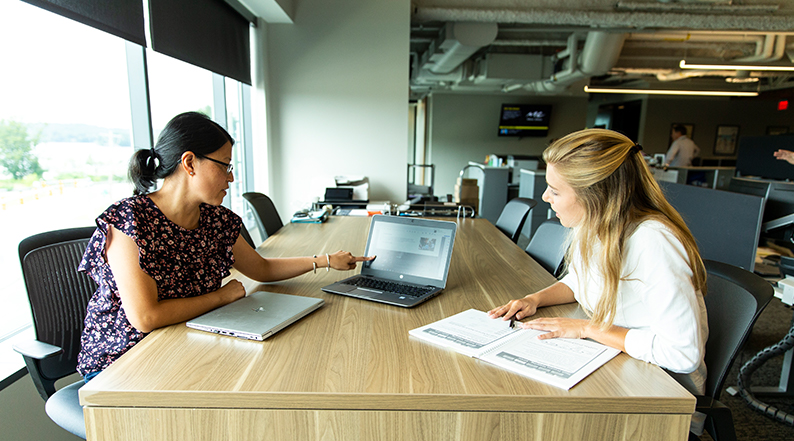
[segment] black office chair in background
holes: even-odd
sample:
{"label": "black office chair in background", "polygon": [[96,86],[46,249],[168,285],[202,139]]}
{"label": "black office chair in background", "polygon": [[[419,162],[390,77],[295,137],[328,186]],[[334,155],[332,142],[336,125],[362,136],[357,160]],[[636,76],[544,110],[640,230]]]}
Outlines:
{"label": "black office chair in background", "polygon": [[545,269],[550,273],[556,277],[561,273],[563,260],[568,248],[568,242],[569,228],[562,226],[558,218],[553,218],[547,220],[540,224],[535,232],[532,236],[526,250],[527,253]]}
{"label": "black office chair in background", "polygon": [[56,424],[77,436],[86,438],[82,405],[79,404],[78,390],[85,383],[81,380],[56,390],[55,381],[76,373],[77,357],[81,347],[80,338],[84,325],[87,304],[97,287],[91,277],[76,271],[95,226],[61,230],[38,234],[25,239],[19,245],[19,255],[32,312],[36,340],[14,345],[14,349],[23,355],[29,373],[39,393],[46,402],[45,407],[46,413]]}
{"label": "black office chair in background", "polygon": [[241,229],[240,234],[243,238],[252,248],[256,248],[256,246],[249,232],[245,226],[246,225],[241,225]]}
{"label": "black office chair in background", "polygon": [[279,230],[283,225],[275,206],[270,198],[262,193],[252,192],[247,192],[242,195],[250,204],[256,215],[258,227],[262,233],[262,238],[265,239]]}
{"label": "black office chair in background", "polygon": [[511,200],[506,204],[496,222],[495,226],[510,238],[514,243],[518,242],[519,236],[526,220],[531,209],[537,205],[537,201],[529,198],[523,198],[519,197]]}
{"label": "black office chair in background", "polygon": [[732,441],[736,439],[731,410],[719,401],[725,380],[739,352],[749,336],[755,322],[774,294],[772,286],[762,278],[741,268],[720,262],[705,260],[708,290],[705,300],[708,315],[709,337],[706,346],[705,361],[708,371],[704,396],[696,396],[697,402],[696,410],[707,415],[705,429],[715,441]]}

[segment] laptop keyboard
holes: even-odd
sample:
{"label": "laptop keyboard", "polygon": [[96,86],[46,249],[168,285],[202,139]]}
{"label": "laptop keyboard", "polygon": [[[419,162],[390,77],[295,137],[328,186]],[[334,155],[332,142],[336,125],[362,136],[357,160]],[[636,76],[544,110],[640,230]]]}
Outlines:
{"label": "laptop keyboard", "polygon": [[417,286],[379,280],[366,277],[360,277],[347,283],[363,288],[376,289],[382,291],[395,293],[400,295],[404,295],[416,297],[420,297],[428,294],[436,288],[429,286]]}

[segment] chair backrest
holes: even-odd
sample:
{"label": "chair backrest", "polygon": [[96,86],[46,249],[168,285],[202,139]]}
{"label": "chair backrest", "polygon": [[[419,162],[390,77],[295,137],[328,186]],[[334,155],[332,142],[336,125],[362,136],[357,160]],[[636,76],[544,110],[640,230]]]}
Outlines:
{"label": "chair backrest", "polygon": [[774,290],[770,283],[758,276],[741,268],[721,262],[705,260],[707,275],[707,293],[704,297],[708,316],[709,336],[706,346],[705,362],[708,370],[706,385],[706,395],[718,400],[726,377],[735,359],[748,337],[757,318],[774,295]]}
{"label": "chair backrest", "polygon": [[570,229],[563,226],[557,218],[553,218],[547,220],[540,224],[530,240],[526,250],[528,254],[551,274],[558,276],[561,269],[563,260],[569,244],[568,240]]}
{"label": "chair backrest", "polygon": [[262,193],[253,192],[243,193],[243,196],[251,205],[258,218],[258,226],[262,231],[265,239],[279,230],[283,225],[275,206],[270,198]]}
{"label": "chair backrest", "polygon": [[[96,228],[92,227],[84,227],[47,232],[35,235],[21,241],[18,248],[20,261],[33,317],[33,321],[37,340],[63,348],[63,354],[37,362],[38,375],[46,382],[51,382],[76,372],[77,356],[81,347],[80,338],[84,326],[87,304],[97,287],[94,281],[84,273],[77,272],[77,268],[82,258],[89,240]],[[31,371],[32,376],[37,374]]]}
{"label": "chair backrest", "polygon": [[509,201],[505,206],[496,222],[495,226],[508,236],[514,243],[517,243],[521,231],[530,211],[538,202],[529,198],[523,198],[519,197]]}
{"label": "chair backrest", "polygon": [[252,248],[256,248],[256,246],[253,241],[252,237],[251,237],[249,232],[245,226],[246,225],[241,225],[241,229],[240,234],[244,239]]}

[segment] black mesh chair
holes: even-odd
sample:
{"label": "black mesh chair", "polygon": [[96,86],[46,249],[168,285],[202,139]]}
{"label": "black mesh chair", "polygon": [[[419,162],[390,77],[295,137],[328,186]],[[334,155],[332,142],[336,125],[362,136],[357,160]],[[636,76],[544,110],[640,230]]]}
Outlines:
{"label": "black mesh chair", "polygon": [[243,196],[251,205],[256,215],[258,221],[257,225],[263,234],[263,239],[265,239],[279,230],[283,225],[275,206],[270,198],[262,193],[253,192],[243,193]]}
{"label": "black mesh chair", "polygon": [[545,269],[554,276],[559,276],[562,269],[562,263],[568,248],[568,242],[569,228],[562,226],[558,218],[553,218],[547,220],[540,224],[530,240],[526,250],[529,255]]}
{"label": "black mesh chair", "polygon": [[77,436],[86,438],[83,410],[79,402],[78,390],[84,384],[82,380],[56,390],[55,381],[76,373],[77,357],[81,346],[80,339],[83,328],[87,304],[97,287],[93,280],[83,273],[78,273],[77,268],[95,227],[85,227],[41,233],[25,239],[19,244],[19,255],[32,312],[36,340],[14,345],[14,349],[23,355],[27,369],[39,393],[46,402],[45,409],[49,417],[58,425]]}
{"label": "black mesh chair", "polygon": [[772,286],[762,278],[744,269],[720,262],[705,260],[705,264],[708,277],[708,290],[705,300],[708,315],[709,337],[706,346],[705,361],[708,371],[704,396],[697,396],[697,405],[696,410],[707,415],[705,429],[715,441],[732,441],[736,439],[731,410],[719,401],[725,380],[738,354],[751,332],[753,325],[774,294]]}
{"label": "black mesh chair", "polygon": [[517,243],[522,229],[530,211],[538,202],[532,199],[519,197],[511,200],[506,204],[496,222],[495,226],[505,234],[515,243]]}

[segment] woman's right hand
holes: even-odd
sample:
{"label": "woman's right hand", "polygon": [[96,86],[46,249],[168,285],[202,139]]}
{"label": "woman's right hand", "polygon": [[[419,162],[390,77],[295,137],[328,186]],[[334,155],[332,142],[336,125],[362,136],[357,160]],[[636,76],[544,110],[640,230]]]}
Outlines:
{"label": "woman's right hand", "polygon": [[239,280],[233,279],[226,284],[217,291],[216,291],[223,305],[230,303],[241,298],[245,296],[245,289],[243,285]]}
{"label": "woman's right hand", "polygon": [[513,300],[504,305],[493,309],[488,312],[489,318],[494,318],[503,317],[503,320],[507,320],[514,316],[517,321],[535,314],[537,310],[538,304],[537,298],[531,295],[530,295],[520,299]]}

